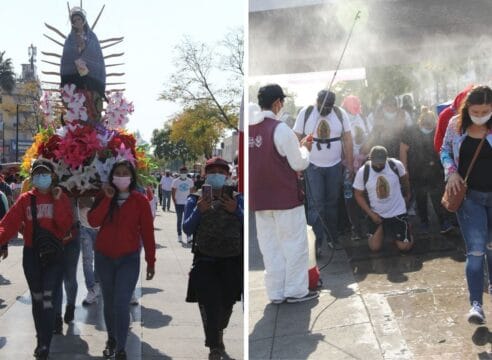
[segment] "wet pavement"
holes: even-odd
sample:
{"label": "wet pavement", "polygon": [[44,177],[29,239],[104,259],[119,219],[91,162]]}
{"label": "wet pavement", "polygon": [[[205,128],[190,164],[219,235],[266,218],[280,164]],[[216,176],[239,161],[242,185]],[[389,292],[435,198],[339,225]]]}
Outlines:
{"label": "wet pavement", "polygon": [[[176,232],[176,216],[174,212],[163,212],[159,208],[155,222],[157,249],[156,276],[151,282],[141,278],[137,285],[136,293],[139,299],[139,305],[131,307],[131,322],[126,349],[129,360],[150,359],[208,359],[208,349],[204,347],[204,334],[197,305],[186,303],[185,299],[188,274],[192,259],[190,249],[178,243]],[[35,334],[31,311],[31,301],[22,269],[22,240],[15,240],[9,248],[9,258],[0,262],[0,359],[16,360],[33,359],[32,354],[35,344]],[[86,294],[86,290],[80,260],[79,261],[78,281],[79,287],[75,313],[75,321],[69,326],[64,324],[63,335],[55,335],[52,343],[50,359],[101,359],[106,337],[102,311],[102,299],[96,304],[85,307],[80,305]],[[230,358],[243,359],[243,312],[241,303],[236,303],[230,323],[223,337]],[[145,276],[145,264],[142,253],[141,275]]]}
{"label": "wet pavement", "polygon": [[[366,242],[351,242],[346,237],[342,239],[343,249],[332,252],[326,246],[318,262],[324,284],[319,299],[305,303],[273,305],[268,303],[264,286],[262,261],[255,237],[250,237],[250,263],[249,284],[250,288],[249,341],[250,359],[425,359],[492,359],[492,331],[486,326],[469,325],[465,318],[469,308],[464,269],[465,256],[463,243],[458,231],[448,235],[424,236],[418,233],[416,248],[408,255],[401,255],[389,244],[377,255],[370,254]],[[492,309],[490,296],[484,293],[484,309],[487,317],[492,320]],[[254,234],[254,228],[250,228],[250,234]]]}

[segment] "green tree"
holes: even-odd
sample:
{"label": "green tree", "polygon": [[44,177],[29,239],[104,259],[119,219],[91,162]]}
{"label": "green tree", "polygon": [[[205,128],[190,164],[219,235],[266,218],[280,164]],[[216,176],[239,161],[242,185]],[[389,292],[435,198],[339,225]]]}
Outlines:
{"label": "green tree", "polygon": [[12,62],[10,58],[4,59],[5,51],[0,52],[0,88],[6,92],[10,94],[15,86],[15,75],[13,69]]}
{"label": "green tree", "polygon": [[[216,145],[223,134],[225,127],[218,119],[221,115],[220,113],[213,105],[210,101],[204,101],[186,109],[182,113],[178,114],[171,124],[171,140],[177,141],[184,140],[191,152],[205,156],[207,158],[211,158]],[[237,116],[231,115],[231,121],[237,124]]]}
{"label": "green tree", "polygon": [[[220,122],[227,128],[237,130],[237,121],[243,85],[243,46],[243,34],[241,29],[231,31],[219,45],[214,47],[204,43],[194,41],[186,36],[175,48],[176,54],[174,60],[176,72],[170,76],[163,91],[158,98],[166,101],[179,102],[186,108],[190,108],[198,103],[207,102],[209,106],[214,108],[217,115],[213,120]],[[218,79],[224,78],[224,74],[227,78],[221,83]]]}
{"label": "green tree", "polygon": [[168,122],[163,129],[154,129],[151,140],[151,143],[154,148],[154,156],[159,159],[164,159],[168,162],[172,162],[179,159],[183,165],[188,161],[196,160],[197,156],[190,151],[185,141],[181,139],[175,142],[171,138],[171,128]]}

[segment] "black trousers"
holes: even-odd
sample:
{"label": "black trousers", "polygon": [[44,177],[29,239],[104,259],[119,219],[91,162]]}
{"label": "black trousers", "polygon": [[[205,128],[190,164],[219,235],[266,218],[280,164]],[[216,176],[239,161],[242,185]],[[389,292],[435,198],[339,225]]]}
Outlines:
{"label": "black trousers", "polygon": [[205,334],[205,345],[211,349],[223,347],[222,337],[223,331],[228,325],[231,316],[234,303],[240,296],[242,289],[242,261],[238,258],[219,259],[205,258],[195,259],[190,275],[189,293],[186,301],[194,301],[198,302],[200,312]]}
{"label": "black trousers", "polygon": [[55,317],[55,313],[53,297],[56,289],[61,286],[62,278],[62,266],[61,262],[57,264],[51,265],[45,268],[42,268],[36,254],[32,248],[24,247],[23,252],[23,267],[26,279],[30,290],[32,301],[32,313],[35,326],[38,345],[43,345],[49,347],[52,339]]}

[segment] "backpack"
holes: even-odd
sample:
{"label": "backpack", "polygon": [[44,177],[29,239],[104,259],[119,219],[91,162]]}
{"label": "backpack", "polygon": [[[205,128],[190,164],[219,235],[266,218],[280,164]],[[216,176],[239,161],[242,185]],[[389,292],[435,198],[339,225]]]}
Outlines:
{"label": "backpack", "polygon": [[[305,127],[306,123],[312,112],[315,106],[311,105],[309,106],[308,106],[304,115],[303,132],[303,137],[306,136],[305,131]],[[342,135],[344,131],[343,120],[343,116],[341,111],[339,107],[335,105],[333,108],[334,111],[336,116],[340,122],[342,127]]]}
{"label": "backpack", "polygon": [[[343,124],[343,116],[341,111],[339,107],[335,105],[334,107],[333,105],[333,111],[334,111],[337,118],[340,122],[342,127],[342,136],[328,139],[320,139],[316,138],[312,139],[316,142],[316,146],[320,151],[321,149],[321,144],[327,144],[327,148],[329,149],[331,145],[331,142],[337,141],[341,141],[342,139],[343,134],[345,130]],[[308,106],[304,115],[303,132],[303,137],[306,136],[305,131],[305,127],[307,120],[311,114],[315,106],[311,105],[309,106]],[[342,142],[342,146],[343,148],[343,144]]]}
{"label": "backpack", "polygon": [[[365,187],[368,180],[371,163],[371,162],[369,159],[364,165],[363,175],[364,185]],[[396,164],[393,160],[392,158],[388,158],[387,160],[391,170],[397,175],[398,179],[400,179],[400,177]]]}
{"label": "backpack", "polygon": [[[370,204],[366,186],[369,176],[371,161],[369,160],[364,164],[363,177],[366,198],[369,204]],[[391,170],[396,174],[400,183],[400,191],[401,189],[401,185],[400,176],[397,167],[396,163],[395,163],[393,158],[388,158],[387,161]]]}

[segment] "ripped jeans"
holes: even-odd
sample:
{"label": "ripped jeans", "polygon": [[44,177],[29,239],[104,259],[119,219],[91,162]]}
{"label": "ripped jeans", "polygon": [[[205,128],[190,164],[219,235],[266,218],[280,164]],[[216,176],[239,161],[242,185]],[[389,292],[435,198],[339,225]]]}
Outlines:
{"label": "ripped jeans", "polygon": [[482,192],[469,190],[460,208],[457,213],[458,220],[466,246],[467,257],[465,269],[469,292],[470,305],[475,301],[483,305],[483,289],[484,257],[487,262],[489,273],[488,271],[489,284],[492,286],[492,192]]}
{"label": "ripped jeans", "polygon": [[53,334],[54,323],[55,319],[54,301],[53,296],[56,288],[61,287],[62,277],[62,263],[51,265],[46,268],[42,268],[37,255],[31,247],[24,247],[23,252],[23,266],[24,272],[29,288],[32,300],[32,312],[35,326],[38,345],[44,345],[49,348]]}

